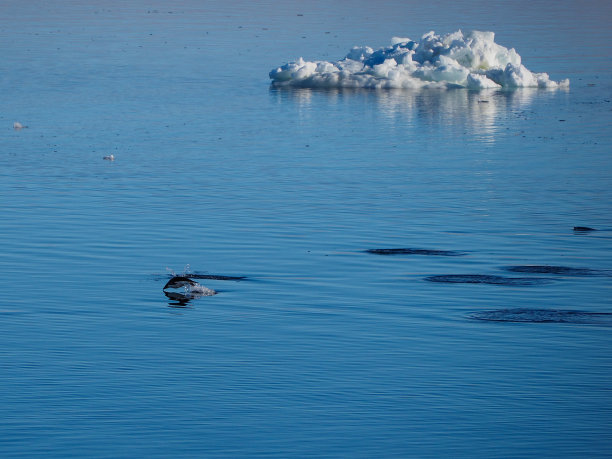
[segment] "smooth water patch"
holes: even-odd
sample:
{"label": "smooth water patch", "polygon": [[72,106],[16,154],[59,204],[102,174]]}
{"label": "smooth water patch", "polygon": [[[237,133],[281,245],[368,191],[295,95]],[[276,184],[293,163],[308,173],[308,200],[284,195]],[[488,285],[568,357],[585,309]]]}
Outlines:
{"label": "smooth water patch", "polygon": [[597,325],[612,326],[612,313],[603,313],[574,310],[534,309],[525,308],[516,308],[512,309],[504,309],[484,311],[471,314],[469,318],[476,320],[498,322],[549,323],[591,324]]}

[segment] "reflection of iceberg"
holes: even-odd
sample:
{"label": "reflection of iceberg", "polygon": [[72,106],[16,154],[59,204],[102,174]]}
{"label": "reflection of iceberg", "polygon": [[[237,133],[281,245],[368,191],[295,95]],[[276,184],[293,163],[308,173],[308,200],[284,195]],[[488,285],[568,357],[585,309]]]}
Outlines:
{"label": "reflection of iceberg", "polygon": [[432,87],[437,88],[460,87],[479,89],[530,87],[551,88],[569,86],[569,79],[558,82],[552,81],[546,73],[533,73],[521,64],[521,56],[513,49],[508,49],[495,43],[493,32],[472,32],[464,36],[461,30],[441,37],[432,31],[424,35],[419,42],[404,38],[393,38],[392,46],[375,51],[369,47],[354,47],[343,60],[332,62],[322,61],[308,62],[301,58],[271,71],[270,76],[274,85],[315,88],[415,88]]}
{"label": "reflection of iceberg", "polygon": [[438,120],[450,125],[460,125],[489,140],[494,140],[493,136],[500,127],[498,120],[499,115],[511,109],[522,110],[528,106],[536,95],[546,96],[534,88],[522,88],[509,91],[503,90],[489,90],[476,92],[465,90],[411,91],[394,90],[377,93],[377,99],[380,110],[389,118],[393,119],[400,115],[402,118],[416,116],[422,120],[434,121]]}
{"label": "reflection of iceberg", "polygon": [[378,107],[378,112],[387,119],[389,125],[405,126],[417,122],[429,124],[443,124],[449,126],[461,126],[487,142],[495,141],[495,135],[501,127],[499,120],[500,115],[512,111],[522,111],[530,105],[535,97],[541,98],[556,97],[557,91],[543,91],[536,88],[521,88],[510,90],[490,90],[472,91],[464,89],[402,90],[371,91],[363,89],[320,89],[290,87],[271,87],[270,94],[276,98],[294,103],[305,116],[312,112],[311,106],[321,102],[327,105],[343,104],[350,99],[361,98]]}

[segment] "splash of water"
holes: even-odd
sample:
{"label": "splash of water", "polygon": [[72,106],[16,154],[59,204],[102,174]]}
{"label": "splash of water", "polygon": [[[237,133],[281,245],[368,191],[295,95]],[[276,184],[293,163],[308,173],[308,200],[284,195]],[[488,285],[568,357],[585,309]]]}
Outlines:
{"label": "splash of water", "polygon": [[215,295],[217,292],[214,290],[206,287],[198,283],[194,285],[188,285],[184,287],[186,293],[192,296],[192,297],[209,296]]}
{"label": "splash of water", "polygon": [[172,275],[172,277],[178,276],[185,277],[189,277],[190,268],[190,264],[186,264],[183,270],[180,274],[177,274],[172,268],[168,267],[165,268],[168,273]]}
{"label": "splash of water", "polygon": [[[187,284],[182,287],[183,291],[182,295],[188,299],[195,299],[199,298],[203,296],[211,296],[216,294],[217,292],[214,290],[197,283],[193,285]],[[166,267],[166,271],[174,277],[178,276],[183,277],[190,277],[189,273],[190,271],[190,264],[186,264],[182,272],[178,275],[172,268]]]}

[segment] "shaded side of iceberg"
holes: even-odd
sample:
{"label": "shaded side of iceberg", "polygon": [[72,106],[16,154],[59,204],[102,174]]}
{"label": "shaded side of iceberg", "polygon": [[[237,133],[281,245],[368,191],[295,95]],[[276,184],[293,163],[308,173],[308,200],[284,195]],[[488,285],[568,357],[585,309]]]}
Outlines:
{"label": "shaded side of iceberg", "polygon": [[334,62],[322,61],[306,61],[302,58],[272,70],[269,75],[273,85],[309,88],[422,88],[427,87],[440,88],[461,87],[473,89],[510,88],[528,87],[549,88],[569,87],[569,80],[554,81],[545,73],[533,73],[522,64],[520,55],[513,49],[508,49],[494,42],[494,33],[474,31],[466,35],[459,31],[441,36],[432,31],[424,35],[418,42],[405,38],[393,37],[391,46],[377,50],[367,47],[354,47],[343,59]]}

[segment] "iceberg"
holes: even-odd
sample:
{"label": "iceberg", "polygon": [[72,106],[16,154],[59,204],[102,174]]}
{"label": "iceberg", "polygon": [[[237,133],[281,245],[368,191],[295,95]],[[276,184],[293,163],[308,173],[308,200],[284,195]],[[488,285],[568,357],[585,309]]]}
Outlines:
{"label": "iceberg", "polygon": [[343,59],[334,62],[322,61],[306,61],[302,58],[273,69],[269,74],[273,86],[308,88],[444,88],[461,87],[477,90],[485,89],[530,87],[545,88],[569,88],[569,80],[553,81],[548,74],[531,72],[521,63],[521,57],[513,48],[509,49],[496,43],[494,32],[473,31],[465,35],[460,30],[446,35],[438,35],[433,31],[424,34],[418,42],[408,38],[392,37],[391,46],[375,50],[367,46],[353,47]]}

